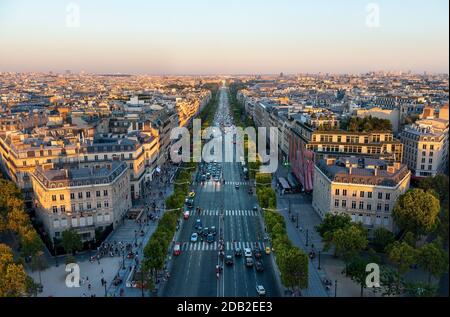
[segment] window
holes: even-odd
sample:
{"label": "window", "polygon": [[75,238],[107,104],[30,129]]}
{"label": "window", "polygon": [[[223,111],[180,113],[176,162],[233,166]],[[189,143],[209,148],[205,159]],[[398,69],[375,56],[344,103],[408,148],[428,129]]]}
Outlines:
{"label": "window", "polygon": [[339,195],[340,191],[341,190],[337,189],[335,191],[335,195]]}
{"label": "window", "polygon": [[61,205],[60,208],[61,212],[64,213],[65,211],[65,205]]}
{"label": "window", "polygon": [[339,201],[337,198],[335,201],[335,207],[339,207]]}
{"label": "window", "polygon": [[75,204],[71,204],[71,211],[74,212],[76,211],[76,206],[75,208],[76,205]]}
{"label": "window", "polygon": [[86,198],[90,198],[90,192],[86,192]]}
{"label": "window", "polygon": [[378,199],[382,199],[382,194],[380,191],[378,194]]}
{"label": "window", "polygon": [[434,145],[430,145],[430,150],[434,150]]}
{"label": "window", "polygon": [[60,200],[63,201],[64,201],[64,195],[62,194],[60,194]]}
{"label": "window", "polygon": [[101,208],[102,204],[101,206],[101,202],[97,202],[97,208]]}
{"label": "window", "polygon": [[382,205],[383,204],[379,203],[377,205],[377,211],[381,211],[382,207]]}
{"label": "window", "polygon": [[421,165],[421,170],[424,170],[425,169],[425,165]]}
{"label": "window", "polygon": [[424,150],[422,153],[422,156],[426,156],[426,152]]}
{"label": "window", "polygon": [[357,195],[357,191],[353,191],[352,193],[352,197],[356,197]]}
{"label": "window", "polygon": [[431,172],[432,168],[432,165],[429,165],[428,167],[428,171],[429,169]]}
{"label": "window", "polygon": [[367,205],[367,210],[371,211],[369,210],[371,210],[371,205],[369,202]]}
{"label": "window", "polygon": [[368,198],[372,198],[372,192],[368,192]]}
{"label": "window", "polygon": [[432,157],[434,154],[433,152],[430,152],[429,155],[430,156]]}
{"label": "window", "polygon": [[91,208],[91,204],[89,201],[87,204],[87,210],[90,210]]}
{"label": "window", "polygon": [[426,159],[425,157],[420,160],[422,161],[420,162],[425,163]]}
{"label": "window", "polygon": [[344,189],[343,192],[343,196],[347,196],[347,190]]}
{"label": "window", "polygon": [[84,156],[84,161],[88,161],[88,156]]}
{"label": "window", "polygon": [[129,154],[129,159],[130,159],[134,158],[132,157],[132,153]]}
{"label": "window", "polygon": [[425,150],[427,149],[427,145],[425,144],[423,144],[422,149]]}
{"label": "window", "polygon": [[359,208],[360,210],[364,209],[364,202],[360,201],[362,202],[359,202]]}
{"label": "window", "polygon": [[84,210],[84,206],[83,203],[79,203],[79,210],[82,211]]}
{"label": "window", "polygon": [[71,200],[75,199],[75,194],[74,193],[70,193],[70,196]]}
{"label": "window", "polygon": [[100,197],[100,191],[96,191],[96,197]]}
{"label": "window", "polygon": [[95,161],[98,161],[98,155],[95,155]]}
{"label": "window", "polygon": [[109,202],[108,201],[104,201],[104,207],[107,208],[109,207]]}
{"label": "window", "polygon": [[386,200],[390,200],[390,193],[387,193],[385,194]]}
{"label": "window", "polygon": [[108,190],[104,190],[104,194],[102,195],[107,196],[108,196]]}
{"label": "window", "polygon": [[346,205],[346,200],[342,200],[342,207],[344,207],[345,209]]}
{"label": "window", "polygon": [[360,191],[360,197],[363,198],[364,198],[365,192],[364,191]]}
{"label": "window", "polygon": [[352,201],[352,209],[356,209],[356,201]]}
{"label": "window", "polygon": [[57,206],[52,206],[52,210],[55,215],[58,211]]}
{"label": "window", "polygon": [[83,198],[83,193],[81,192],[78,193],[78,198],[81,199]]}
{"label": "window", "polygon": [[389,204],[385,204],[385,212],[388,212],[390,208],[390,205]]}
{"label": "window", "polygon": [[433,159],[431,157],[429,160],[429,164],[432,164],[433,163]]}
{"label": "window", "polygon": [[108,157],[105,153],[104,158],[104,160],[108,160]]}
{"label": "window", "polygon": [[56,195],[52,195],[52,201],[56,201],[57,200]]}

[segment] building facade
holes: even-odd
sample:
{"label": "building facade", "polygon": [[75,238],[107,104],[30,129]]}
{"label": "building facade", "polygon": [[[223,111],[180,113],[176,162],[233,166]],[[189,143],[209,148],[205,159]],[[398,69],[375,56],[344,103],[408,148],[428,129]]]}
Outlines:
{"label": "building facade", "polygon": [[36,216],[43,225],[50,239],[60,239],[63,231],[73,229],[80,235],[83,241],[90,241],[95,239],[95,230],[102,230],[111,225],[115,227],[124,216],[131,206],[130,178],[127,165],[123,162],[107,162],[96,168],[78,168],[73,166],[56,169],[53,164],[46,164],[38,166],[31,175],[34,193]]}
{"label": "building facade", "polygon": [[389,164],[382,160],[350,157],[336,158],[319,160],[315,166],[313,199],[312,204],[313,208],[322,219],[329,213],[334,214],[346,214],[350,216],[353,222],[360,222],[371,231],[373,228],[382,227],[395,232],[395,225],[392,218],[392,211],[398,197],[407,191],[409,187],[411,174],[406,165],[399,163]]}

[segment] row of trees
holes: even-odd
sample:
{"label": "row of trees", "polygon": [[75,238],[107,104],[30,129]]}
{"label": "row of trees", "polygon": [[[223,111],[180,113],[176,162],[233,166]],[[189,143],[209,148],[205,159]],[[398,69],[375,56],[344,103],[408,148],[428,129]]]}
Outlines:
{"label": "row of trees", "polygon": [[[259,205],[264,211],[264,219],[267,232],[271,239],[272,246],[276,253],[276,262],[280,271],[282,283],[289,288],[293,288],[304,289],[308,287],[308,258],[306,254],[292,244],[288,237],[285,221],[283,216],[276,211],[277,205],[276,194],[272,187],[272,174],[258,173],[259,168],[261,164],[259,158],[254,162],[248,160],[248,147],[256,147],[256,144],[249,144],[250,140],[245,137],[244,144],[244,149],[245,157],[249,171],[249,177],[256,180],[256,193]],[[246,117],[243,105],[239,103],[236,97],[238,90],[243,88],[243,84],[235,84],[230,85],[230,102],[235,124],[239,126],[255,126],[250,118]]]}
{"label": "row of trees", "polygon": [[21,257],[18,262],[14,261],[12,249],[7,244],[0,244],[0,297],[7,296],[27,296],[36,295],[39,287],[25,272],[23,263],[24,258],[30,259],[31,269],[41,271],[47,267],[43,250],[45,245],[32,225],[29,217],[25,210],[23,197],[19,188],[12,182],[4,179],[0,179],[0,237],[8,237],[10,241],[18,241],[20,250]]}
{"label": "row of trees", "polygon": [[289,288],[293,288],[304,289],[308,287],[308,256],[298,248],[292,245],[291,241],[289,240],[283,215],[278,213],[276,209],[277,205],[276,195],[271,186],[272,174],[261,174],[257,173],[256,178],[257,185],[256,188],[257,196],[260,207],[264,209],[264,219],[267,232],[271,239],[272,246],[276,253],[276,262],[279,268],[281,275],[281,279],[284,285]]}
{"label": "row of trees", "polygon": [[392,125],[390,121],[386,119],[381,119],[371,116],[362,118],[358,117],[351,117],[346,120],[343,120],[340,125],[342,129],[352,132],[360,132],[383,131],[392,131]]}
{"label": "row of trees", "polygon": [[[163,269],[168,250],[176,233],[177,222],[181,215],[185,199],[189,192],[189,187],[192,182],[193,174],[197,167],[197,163],[192,162],[183,164],[181,170],[174,179],[174,191],[172,195],[166,198],[165,205],[166,210],[159,222],[155,231],[143,250],[144,257],[141,274],[143,274],[149,289],[152,289],[157,279],[157,272]],[[207,87],[211,90],[212,96],[211,100],[204,108],[200,114],[202,121],[202,130],[209,126],[213,121],[215,112],[217,108],[218,98],[218,84],[211,84]]]}

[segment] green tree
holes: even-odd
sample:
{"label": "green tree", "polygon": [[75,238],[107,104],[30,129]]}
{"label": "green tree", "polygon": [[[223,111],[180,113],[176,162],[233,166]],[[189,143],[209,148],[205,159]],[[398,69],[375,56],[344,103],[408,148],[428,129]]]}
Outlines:
{"label": "green tree", "polygon": [[332,244],[335,248],[336,255],[342,256],[346,264],[349,263],[350,259],[356,256],[360,252],[367,247],[368,243],[367,232],[361,225],[352,224],[351,226],[345,228],[337,229],[332,235],[331,243],[325,245],[327,250]]}
{"label": "green tree", "polygon": [[437,197],[440,201],[443,206],[448,205],[449,189],[449,179],[446,175],[440,174],[433,177],[428,177],[423,179],[419,181],[418,188],[425,190],[423,191],[433,190]]}
{"label": "green tree", "polygon": [[417,258],[418,265],[424,270],[428,273],[428,285],[432,286],[431,285],[431,280],[432,276],[438,278],[444,273],[448,270],[448,254],[443,250],[438,241],[434,241],[436,242],[426,244],[421,247],[418,251]]}
{"label": "green tree", "polygon": [[425,192],[421,189],[414,189],[408,191],[399,197],[393,210],[393,218],[399,227],[404,230],[411,231],[417,237],[420,235],[429,233],[435,229],[438,224],[438,217],[440,209],[439,200],[430,192]]}
{"label": "green tree", "polygon": [[80,236],[75,230],[71,229],[63,232],[62,235],[61,244],[66,252],[68,253],[72,253],[72,254],[76,251],[81,250],[82,246],[82,242]]}
{"label": "green tree", "polygon": [[373,240],[372,242],[375,248],[378,252],[384,252],[386,247],[390,244],[394,242],[395,240],[394,234],[390,231],[382,227],[378,227],[380,228],[375,229],[373,233]]}
{"label": "green tree", "polygon": [[405,242],[396,241],[388,247],[387,253],[389,260],[394,264],[397,269],[397,285],[400,289],[401,281],[401,277],[409,271],[411,266],[417,261],[417,250],[413,247]]}
{"label": "green tree", "polygon": [[293,247],[278,253],[277,260],[281,275],[281,279],[284,285],[289,288],[293,288],[304,289],[308,287],[308,256],[299,249],[295,247]]}
{"label": "green tree", "polygon": [[65,264],[67,265],[73,263],[77,263],[77,261],[76,257],[71,254],[68,254],[65,258]]}
{"label": "green tree", "polygon": [[366,278],[367,276],[366,267],[370,262],[360,256],[356,256],[351,259],[349,263],[346,267],[343,272],[344,273],[360,286],[360,296],[363,297],[364,295],[364,290],[367,286],[366,285]]}
{"label": "green tree", "polygon": [[352,223],[350,216],[346,214],[340,214],[342,215],[336,214],[336,215],[327,213],[323,221],[317,226],[316,227],[317,232],[324,238],[327,234],[332,233],[338,229],[343,229],[350,226]]}
{"label": "green tree", "polygon": [[402,292],[401,286],[403,285],[403,280],[401,277],[399,282],[397,273],[394,269],[386,265],[382,265],[384,266],[380,266],[380,281],[381,291],[382,296],[399,296]]}
{"label": "green tree", "polygon": [[39,236],[35,230],[30,226],[21,236],[21,250],[22,254],[26,257],[30,256],[32,257],[44,249],[44,244]]}
{"label": "green tree", "polygon": [[26,294],[27,286],[27,274],[26,274],[22,264],[18,264],[14,262],[13,258],[13,254],[11,248],[4,244],[0,244],[0,297],[17,297],[22,296]]}

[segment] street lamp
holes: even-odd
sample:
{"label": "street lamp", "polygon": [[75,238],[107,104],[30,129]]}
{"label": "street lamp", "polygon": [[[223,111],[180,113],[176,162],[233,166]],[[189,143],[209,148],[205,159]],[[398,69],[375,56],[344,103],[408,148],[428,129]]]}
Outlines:
{"label": "street lamp", "polygon": [[338,281],[336,279],[335,282],[335,292],[334,297],[337,297],[337,285]]}
{"label": "street lamp", "polygon": [[318,270],[321,270],[321,252],[319,249],[318,256]]}
{"label": "street lamp", "polygon": [[298,230],[299,226],[299,215],[297,211],[297,220],[296,227]]}
{"label": "street lamp", "polygon": [[289,205],[289,210],[288,211],[290,216],[291,212],[291,199],[290,198],[288,199]]}
{"label": "street lamp", "polygon": [[306,229],[306,246],[308,246],[309,236],[309,231],[310,230]]}

